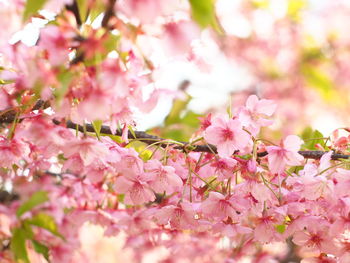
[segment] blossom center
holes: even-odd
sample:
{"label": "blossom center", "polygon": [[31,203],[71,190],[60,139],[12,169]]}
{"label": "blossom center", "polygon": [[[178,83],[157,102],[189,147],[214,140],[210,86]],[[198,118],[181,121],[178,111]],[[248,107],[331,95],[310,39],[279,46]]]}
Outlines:
{"label": "blossom center", "polygon": [[223,129],[222,128],[221,135],[224,139],[225,141],[229,140],[233,140],[234,136],[234,135],[233,131],[227,128]]}

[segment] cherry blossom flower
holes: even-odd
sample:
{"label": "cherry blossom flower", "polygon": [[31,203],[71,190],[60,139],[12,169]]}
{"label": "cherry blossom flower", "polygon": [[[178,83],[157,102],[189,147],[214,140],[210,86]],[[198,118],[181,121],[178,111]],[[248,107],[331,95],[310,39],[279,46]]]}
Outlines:
{"label": "cherry blossom flower", "polygon": [[166,206],[156,212],[155,213],[154,215],[157,220],[158,224],[166,225],[169,221],[172,228],[187,229],[191,228],[196,224],[195,215],[194,205],[188,202],[183,202],[178,205],[177,206],[173,205]]}
{"label": "cherry blossom flower", "polygon": [[23,143],[22,142],[15,139],[9,140],[1,136],[0,137],[0,166],[3,167],[11,167],[13,163],[14,164],[20,165],[19,161],[22,159],[27,157],[29,153],[29,148]]}
{"label": "cherry blossom flower", "polygon": [[177,190],[180,190],[183,184],[181,178],[175,173],[175,169],[172,167],[168,166],[164,166],[157,160],[149,160],[145,165],[145,170],[149,175],[151,179],[150,183],[149,184],[154,191],[158,193],[162,193],[165,192],[168,194],[170,194]]}
{"label": "cherry blossom flower", "polygon": [[226,179],[232,178],[234,169],[237,164],[237,161],[231,158],[221,158],[211,163],[211,165],[214,169],[215,167],[215,172],[218,176],[218,180],[222,181]]}
{"label": "cherry blossom flower", "polygon": [[93,163],[94,161],[99,160],[103,162],[105,161],[105,157],[107,156],[108,152],[108,151],[107,147],[103,144],[97,141],[90,138],[86,138],[82,140],[71,140],[69,144],[70,145],[65,146],[63,150],[64,153],[67,158],[71,157],[75,154],[79,154],[84,164],[85,165],[89,165]]}
{"label": "cherry blossom flower", "polygon": [[242,126],[239,120],[235,119],[229,119],[225,116],[218,116],[212,121],[212,125],[208,127],[205,131],[204,137],[208,143],[214,144],[217,148],[219,155],[223,157],[228,157],[233,154],[237,150],[242,151],[248,144],[250,139],[250,135],[242,129]]}
{"label": "cherry blossom flower", "polygon": [[68,61],[68,56],[70,51],[69,49],[70,45],[69,42],[69,38],[72,38],[74,36],[74,32],[62,32],[58,26],[51,25],[42,29],[40,35],[39,47],[43,48],[47,52],[50,63],[54,66],[58,66],[63,64]]}
{"label": "cherry blossom flower", "polygon": [[337,252],[337,248],[334,243],[332,236],[329,236],[328,230],[329,228],[324,224],[321,229],[319,225],[308,224],[307,230],[299,231],[296,232],[293,237],[293,242],[298,245],[301,246],[303,251],[316,254],[317,255],[321,253],[329,253],[333,254]]}
{"label": "cherry blossom flower", "polygon": [[293,135],[289,135],[281,144],[281,146],[267,146],[266,149],[268,153],[268,157],[269,167],[272,173],[276,173],[281,174],[287,165],[293,166],[300,165],[304,158],[298,152],[303,141],[297,136]]}
{"label": "cherry blossom flower", "polygon": [[124,201],[125,204],[138,205],[155,200],[155,196],[149,185],[150,178],[145,175],[130,175],[120,176],[115,180],[114,187],[117,193],[125,194]]}
{"label": "cherry blossom flower", "polygon": [[191,44],[192,40],[198,38],[200,33],[200,29],[194,22],[190,21],[180,21],[178,22],[171,22],[164,25],[164,45],[168,51],[172,55],[181,55],[185,54],[189,52],[191,48]]}
{"label": "cherry blossom flower", "polygon": [[205,215],[216,218],[224,219],[228,217],[230,217],[234,218],[236,215],[236,211],[230,201],[230,196],[226,197],[219,193],[215,192],[210,192],[209,197],[203,202],[202,203],[200,209]]}
{"label": "cherry blossom flower", "polygon": [[276,108],[276,104],[271,100],[267,100],[265,99],[259,100],[256,95],[250,95],[246,102],[246,106],[241,108],[239,112],[239,120],[241,121],[242,125],[246,127],[255,135],[259,132],[260,127],[264,126],[268,126],[272,124],[272,121],[268,119],[274,112]]}

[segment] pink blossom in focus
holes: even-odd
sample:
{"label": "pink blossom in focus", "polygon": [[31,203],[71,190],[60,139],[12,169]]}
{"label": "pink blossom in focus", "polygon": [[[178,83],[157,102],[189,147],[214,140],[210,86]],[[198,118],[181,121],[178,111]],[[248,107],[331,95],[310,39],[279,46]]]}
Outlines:
{"label": "pink blossom in focus", "polygon": [[303,156],[298,153],[298,151],[303,142],[298,136],[290,135],[282,142],[281,146],[267,146],[266,149],[268,153],[268,159],[269,167],[272,173],[278,173],[278,174],[282,173],[286,165],[295,166],[300,165],[303,160]]}
{"label": "pink blossom in focus", "polygon": [[102,162],[106,161],[103,159],[107,156],[108,152],[108,151],[107,147],[103,144],[91,138],[86,138],[82,140],[73,140],[66,146],[65,146],[63,150],[66,157],[68,158],[74,155],[75,154],[79,154],[84,164],[84,165],[88,165],[92,163],[97,160],[99,160]]}
{"label": "pink blossom in focus", "polygon": [[242,126],[239,120],[235,119],[229,119],[225,116],[218,116],[212,121],[212,125],[208,127],[205,131],[204,137],[208,143],[215,144],[213,145],[217,146],[218,154],[222,157],[228,157],[234,153],[237,150],[242,151],[248,144],[250,139],[250,135],[242,129]]}
{"label": "pink blossom in focus", "polygon": [[235,166],[237,165],[237,161],[231,158],[220,158],[220,159],[213,161],[211,164],[212,167],[215,168],[215,172],[218,176],[218,180],[222,181],[226,179],[232,178]]}
{"label": "pink blossom in focus", "polygon": [[272,120],[267,119],[274,113],[277,105],[273,102],[275,101],[265,99],[259,100],[256,95],[250,95],[246,102],[246,106],[241,108],[239,112],[239,120],[241,121],[242,125],[246,127],[255,135],[259,132],[260,127],[267,126],[272,124]]}
{"label": "pink blossom in focus", "polygon": [[125,176],[121,175],[115,181],[114,188],[117,193],[125,194],[124,201],[125,204],[139,205],[148,202],[152,201],[156,198],[153,192],[150,188],[148,183],[150,179],[143,175],[129,175]]}
{"label": "pink blossom in focus", "polygon": [[150,175],[151,179],[151,182],[149,183],[151,187],[155,192],[160,193],[167,192],[165,193],[170,194],[177,190],[181,191],[180,190],[183,184],[181,179],[175,172],[175,168],[174,168],[170,166],[164,166],[157,160],[150,160],[145,164],[145,168],[146,172]]}

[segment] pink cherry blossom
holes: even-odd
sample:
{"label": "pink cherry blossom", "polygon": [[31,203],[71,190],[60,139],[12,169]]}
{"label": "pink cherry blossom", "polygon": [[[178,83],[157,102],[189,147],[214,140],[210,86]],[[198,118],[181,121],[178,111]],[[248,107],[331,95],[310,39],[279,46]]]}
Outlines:
{"label": "pink cherry blossom", "polygon": [[224,116],[218,116],[212,121],[212,125],[208,127],[205,131],[204,137],[208,143],[214,144],[217,148],[219,155],[223,157],[227,157],[233,154],[235,150],[242,151],[246,146],[247,148],[250,138],[248,133],[242,129],[242,126],[239,120],[235,119],[229,119]]}
{"label": "pink cherry blossom", "polygon": [[0,166],[5,167],[10,167],[14,164],[20,165],[20,160],[26,158],[29,153],[29,149],[27,145],[15,139],[10,140],[0,136]]}
{"label": "pink cherry blossom", "polygon": [[211,165],[215,170],[215,174],[219,175],[218,176],[218,180],[222,181],[226,179],[232,178],[234,169],[237,164],[237,161],[231,158],[221,158],[211,163]]}
{"label": "pink cherry blossom", "polygon": [[195,223],[196,223],[195,216],[195,212],[194,207],[191,203],[187,202],[183,202],[178,205],[172,205],[166,206],[161,209],[154,214],[155,218],[156,218],[158,223],[164,225],[165,225],[170,222],[171,227],[176,228],[188,229],[194,227]]}
{"label": "pink cherry blossom", "polygon": [[119,194],[125,194],[124,201],[125,204],[140,205],[147,202],[153,201],[156,198],[148,183],[150,179],[143,175],[131,175],[125,176],[121,175],[115,180],[114,187],[115,191]]}
{"label": "pink cherry blossom", "polygon": [[282,173],[286,165],[297,166],[295,165],[300,165],[304,158],[298,152],[303,141],[297,136],[293,135],[289,135],[281,144],[281,146],[267,146],[266,149],[268,153],[268,157],[269,167],[272,173],[278,173],[278,174]]}
{"label": "pink cherry blossom", "polygon": [[190,21],[180,21],[178,22],[171,22],[165,25],[164,26],[164,45],[168,51],[169,54],[176,55],[187,53],[191,50],[191,42],[195,39],[199,38],[200,30],[198,26],[194,22]]}
{"label": "pink cherry blossom", "polygon": [[46,27],[41,30],[39,46],[47,52],[50,63],[54,66],[58,66],[67,61],[68,61],[68,56],[70,51],[69,49],[70,45],[69,42],[69,38],[73,38],[74,34],[73,32],[67,33],[69,32],[62,32],[60,28],[56,26],[51,25]]}
{"label": "pink cherry blossom", "polygon": [[107,147],[103,144],[97,141],[90,138],[86,138],[82,140],[74,140],[70,141],[70,144],[64,147],[63,151],[65,155],[65,156],[69,158],[75,154],[79,154],[85,166],[93,163],[95,161],[99,160],[103,162],[106,161],[103,159],[107,156],[108,152],[108,151]]}
{"label": "pink cherry blossom", "polygon": [[242,125],[248,128],[255,135],[259,132],[260,127],[272,125],[272,121],[268,119],[275,111],[276,105],[274,101],[265,99],[259,100],[256,95],[250,95],[246,102],[246,106],[241,108],[239,112],[239,120],[241,121]]}
{"label": "pink cherry blossom", "polygon": [[155,192],[160,193],[167,192],[165,193],[170,194],[177,190],[178,191],[180,191],[181,187],[182,187],[183,183],[180,177],[175,173],[175,169],[172,167],[168,166],[164,166],[157,160],[149,160],[145,165],[145,169],[151,178],[151,182],[149,184],[150,186]]}

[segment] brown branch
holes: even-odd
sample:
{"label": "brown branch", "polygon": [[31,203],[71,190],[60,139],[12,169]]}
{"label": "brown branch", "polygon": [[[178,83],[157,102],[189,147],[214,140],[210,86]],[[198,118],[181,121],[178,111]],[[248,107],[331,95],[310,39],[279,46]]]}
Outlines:
{"label": "brown branch", "polygon": [[70,5],[66,5],[66,9],[72,12],[73,13],[76,20],[77,25],[80,27],[82,24],[82,23],[77,2],[78,1],[74,0]]}
{"label": "brown branch", "polygon": [[116,0],[109,0],[108,3],[103,19],[101,24],[103,28],[108,28],[108,24],[110,19],[114,16],[114,5],[115,7]]}
{"label": "brown branch", "polygon": [[[209,144],[203,145],[195,145],[188,142],[178,141],[171,140],[162,138],[154,135],[151,135],[143,131],[136,131],[132,132],[128,131],[128,138],[138,140],[147,144],[153,144],[158,142],[158,145],[164,148],[170,145],[175,145],[174,148],[185,151],[202,152],[213,153],[217,153],[217,148],[213,145]],[[0,123],[11,123],[15,120],[17,113],[18,109],[14,108],[11,108],[0,112]],[[90,124],[85,124],[85,129],[82,125],[78,125],[71,121],[66,121],[64,125],[68,128],[73,129],[77,129],[81,132],[85,131],[95,133],[94,127]],[[311,159],[319,159],[327,152],[321,151],[298,151],[304,158]],[[103,134],[122,136],[122,130],[118,129],[113,132],[109,126],[103,125],[100,132]],[[41,108],[45,108],[49,107],[49,103],[39,99],[33,107],[32,110],[37,110]],[[331,159],[335,160],[342,159],[350,159],[350,155],[335,153],[331,154]],[[256,155],[261,158],[267,156],[268,154],[265,150],[264,152],[260,152]],[[59,125],[64,124],[59,121],[54,119],[54,124]],[[21,122],[21,117],[19,117]]]}
{"label": "brown branch", "polygon": [[[159,145],[164,148],[170,145],[177,145],[173,148],[185,151],[202,152],[213,153],[217,153],[217,148],[213,145],[193,145],[188,142],[177,141],[173,144],[171,140],[169,140],[153,135],[151,135],[143,131],[136,131],[132,132],[128,131],[128,139],[136,139],[147,144],[152,144],[159,141]],[[88,132],[95,132],[94,127],[90,124],[85,124],[85,129],[82,125],[78,125],[70,121],[65,122],[65,127],[72,129],[77,129],[81,132],[87,131]],[[298,151],[301,155],[308,159],[319,159],[327,152],[321,151]],[[122,130],[118,129],[113,133],[109,126],[102,125],[100,132],[104,134],[122,136]],[[349,159],[350,155],[339,154],[334,152],[331,157],[333,160],[342,159]],[[258,157],[264,157],[268,155],[266,151],[258,153]],[[54,119],[53,122],[57,125],[62,123]],[[184,145],[182,146],[178,144]]]}
{"label": "brown branch", "polygon": [[[15,107],[2,111],[0,111],[0,123],[11,123],[15,121],[17,113],[18,113],[19,109],[19,107]],[[43,107],[43,108],[47,108],[48,107],[48,103],[42,100],[38,100],[35,104],[31,110],[31,111],[36,110],[38,110]]]}

